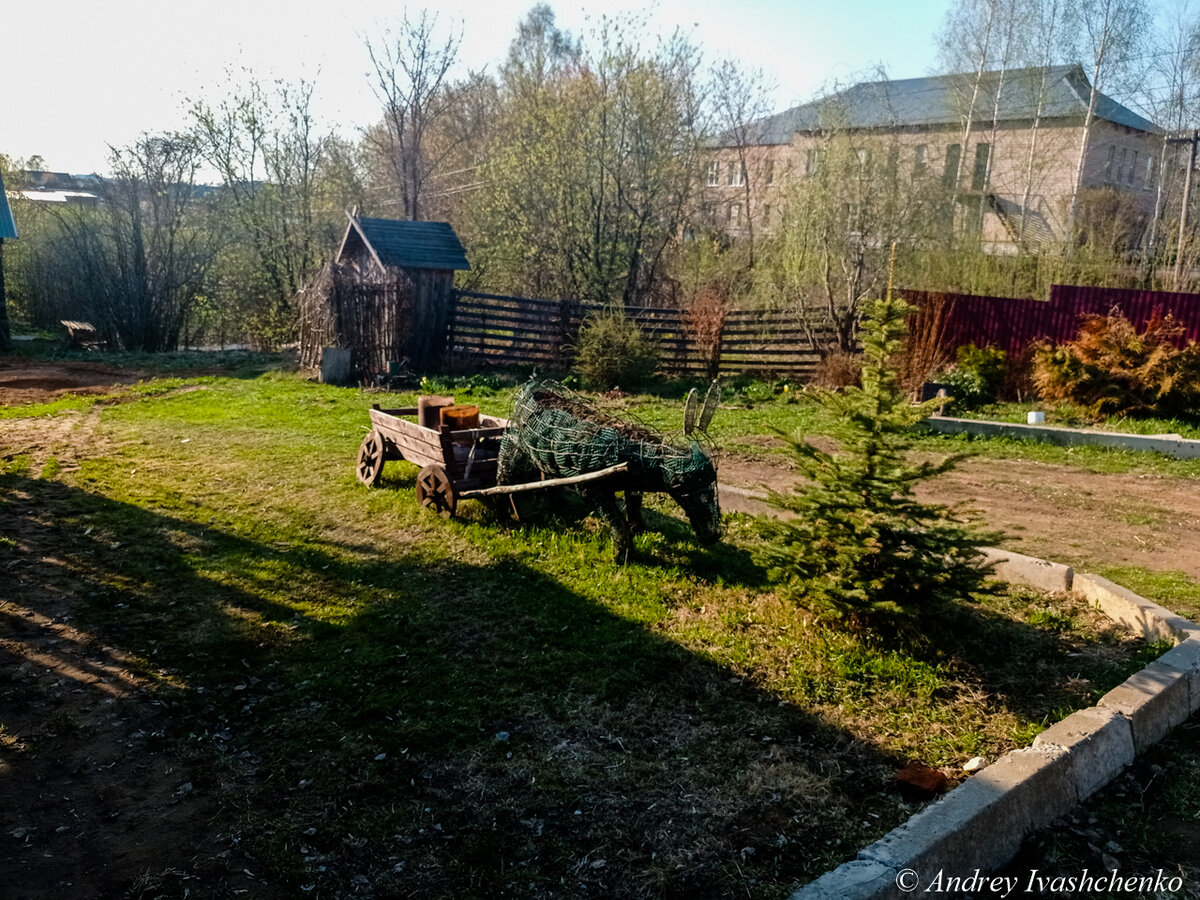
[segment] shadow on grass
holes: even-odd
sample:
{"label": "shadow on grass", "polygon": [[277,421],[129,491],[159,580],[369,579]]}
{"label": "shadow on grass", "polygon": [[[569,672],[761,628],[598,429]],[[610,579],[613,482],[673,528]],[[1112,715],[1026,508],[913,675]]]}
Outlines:
{"label": "shadow on grass", "polygon": [[[864,647],[849,652],[849,667],[876,665],[865,647],[873,647],[892,656],[881,663],[901,678],[908,660],[918,663],[909,677],[924,677],[938,670],[969,685],[995,709],[1007,711],[1030,723],[1051,722],[1075,709],[1086,706],[1158,655],[1162,648],[1144,644],[1132,652],[1126,637],[1114,635],[1088,642],[1079,640],[1066,625],[1069,615],[1055,621],[1057,606],[1044,600],[1053,617],[1049,625],[1033,626],[982,604],[958,604],[927,615],[919,623],[907,622],[900,629],[856,636]],[[698,582],[769,590],[769,578],[747,548],[727,541],[708,547],[699,546],[689,525],[666,495],[659,496],[666,513],[648,506],[644,515],[654,538],[641,542],[634,560],[638,565],[665,570],[684,569]],[[569,490],[525,495],[520,504],[522,526],[578,529],[593,509],[578,493]],[[851,697],[874,689],[872,676],[860,676],[864,684],[855,684],[856,674],[835,666]],[[486,511],[480,517],[496,527],[513,527],[506,515]],[[815,695],[829,699],[832,695],[825,686],[816,686]],[[840,657],[845,647],[831,652]]]}
{"label": "shadow on grass", "polygon": [[[67,836],[80,850],[70,863],[38,856],[59,849],[47,820],[33,842],[4,833],[0,852],[23,860],[15,876],[29,896],[60,896],[66,878],[128,891],[154,859],[154,885],[203,884],[210,895],[226,890],[233,863],[252,871],[254,896],[296,896],[300,892],[436,897],[520,895],[725,897],[733,894],[780,895],[847,856],[908,812],[887,789],[897,762],[718,665],[613,614],[527,565],[506,561],[469,564],[427,549],[351,547],[304,537],[279,542],[205,525],[50,482],[0,475],[0,570],[12,579],[9,614],[46,622],[19,639],[24,650],[78,660],[77,670],[129,667],[154,687],[155,723],[143,723],[144,707],[121,706],[138,728],[115,765],[60,773],[88,840]],[[51,741],[38,716],[19,709],[27,694],[16,655],[5,659],[0,724],[23,734],[5,749],[0,802],[16,807],[49,763],[46,754],[92,740],[109,725],[89,719]],[[147,733],[181,765],[150,793],[158,807],[139,812],[140,854],[95,853],[114,844],[103,811],[117,781],[128,786],[148,764]],[[68,675],[69,688],[95,704],[107,699],[102,681]],[[205,868],[194,858],[222,843],[236,853]],[[190,812],[191,832],[163,828],[174,810]],[[71,622],[69,654],[51,625]],[[879,819],[849,814],[867,805]]]}
{"label": "shadow on grass", "polygon": [[[104,704],[108,669],[129,668],[156,685],[154,722],[113,736],[113,768],[84,763],[60,776],[89,840],[78,842],[73,869],[39,855],[48,845],[0,834],[0,853],[23,861],[17,878],[48,885],[30,896],[62,896],[63,870],[79,881],[126,891],[152,857],[157,873],[188,873],[214,895],[229,888],[229,869],[254,871],[253,895],[498,896],[781,896],[904,819],[907,810],[889,789],[893,772],[902,763],[636,622],[629,622],[529,565],[513,560],[463,561],[433,544],[336,543],[305,532],[209,525],[50,482],[0,475],[0,573],[11,580],[7,615],[35,622],[17,641],[33,653],[70,659],[80,678],[58,669],[83,699]],[[0,677],[0,725],[19,738],[3,748],[0,806],[19,808],[54,754],[109,727],[84,715],[73,734],[44,731],[55,704],[30,712],[21,670],[33,657],[9,654]],[[701,577],[754,586],[759,576],[742,549],[694,550],[685,522],[658,513],[650,521],[666,533],[654,558],[697,567]],[[140,854],[103,853],[127,820],[104,821],[115,785],[135,785],[151,754],[137,733],[161,734],[162,759],[184,767],[142,786],[155,803],[139,812]],[[990,691],[1002,690],[986,663],[1004,652],[982,639],[1000,629],[1034,654],[1029,625],[978,625],[984,614],[966,609],[944,626]],[[218,845],[235,854],[198,870],[186,861]],[[172,830],[184,812],[192,833]],[[140,722],[145,709],[129,708],[123,716]],[[952,651],[930,644],[930,659]],[[54,630],[69,621],[77,637]]]}
{"label": "shadow on grass", "polygon": [[[648,504],[663,504],[666,512],[648,505],[643,510],[646,538],[635,542],[632,560],[642,565],[662,569],[684,568],[700,583],[763,587],[767,584],[766,573],[746,549],[726,541],[706,546],[698,544],[695,533],[677,505],[665,494],[646,495]],[[596,516],[597,527],[607,536],[609,527],[599,519],[594,507],[579,492],[569,489],[533,492],[521,496],[517,503],[517,519],[502,502],[499,506],[460,510],[464,514],[499,529],[580,529],[588,516]],[[410,487],[416,482],[414,478],[398,478],[390,483],[385,479],[385,487]]]}

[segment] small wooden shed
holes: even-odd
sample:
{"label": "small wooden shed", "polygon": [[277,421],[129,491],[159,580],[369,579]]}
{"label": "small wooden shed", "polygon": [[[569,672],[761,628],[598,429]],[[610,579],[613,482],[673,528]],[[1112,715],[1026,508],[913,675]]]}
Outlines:
{"label": "small wooden shed", "polygon": [[350,351],[352,376],[360,382],[386,370],[390,362],[404,360],[416,371],[436,369],[443,359],[452,299],[454,271],[470,270],[463,247],[452,227],[446,222],[419,222],[351,216],[335,259],[306,290],[301,302],[301,362],[309,367],[319,364],[322,349],[332,347]]}

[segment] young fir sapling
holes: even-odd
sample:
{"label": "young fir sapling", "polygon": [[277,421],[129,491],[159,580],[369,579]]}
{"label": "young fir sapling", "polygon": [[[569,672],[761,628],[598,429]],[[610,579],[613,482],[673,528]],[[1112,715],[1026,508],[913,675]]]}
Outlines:
{"label": "young fir sapling", "polygon": [[827,453],[800,439],[789,439],[796,452],[798,465],[809,481],[788,494],[773,493],[771,503],[794,518],[764,520],[761,530],[767,540],[759,556],[785,594],[822,617],[856,628],[882,618],[913,617],[987,588],[988,569],[979,548],[993,538],[953,520],[945,507],[918,502],[912,494],[915,484],[950,471],[963,457],[955,455],[940,462],[910,462],[906,457],[912,426],[932,412],[941,399],[914,405],[900,384],[893,360],[900,349],[912,307],[889,292],[887,298],[869,303],[864,322],[862,384],[839,393],[820,391],[817,400],[846,425],[840,454]]}

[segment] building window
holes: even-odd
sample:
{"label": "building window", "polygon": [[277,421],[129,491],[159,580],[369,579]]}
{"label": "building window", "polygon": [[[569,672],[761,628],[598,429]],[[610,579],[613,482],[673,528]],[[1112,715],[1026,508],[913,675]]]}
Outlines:
{"label": "building window", "polygon": [[1106,181],[1112,181],[1116,147],[1113,145],[1109,145],[1104,170],[1104,177]]}
{"label": "building window", "polygon": [[943,185],[948,188],[952,188],[956,186],[958,175],[962,149],[960,144],[951,144],[947,149],[945,160],[945,168],[943,174]]}
{"label": "building window", "polygon": [[1157,171],[1157,159],[1152,155],[1148,155],[1146,161],[1146,169],[1143,189],[1149,191],[1155,187]]}
{"label": "building window", "polygon": [[763,224],[769,226],[770,224],[772,208],[770,204],[764,204],[763,208],[762,219]]}
{"label": "building window", "polygon": [[972,175],[972,191],[984,191],[988,178],[988,171],[990,156],[990,144],[981,142],[977,144]]}
{"label": "building window", "polygon": [[740,186],[745,184],[745,170],[738,162],[731,162],[729,166],[728,183],[731,186]]}
{"label": "building window", "polygon": [[1131,156],[1128,171],[1128,185],[1133,186],[1135,182],[1139,154],[1137,150],[1131,151]]}
{"label": "building window", "polygon": [[708,186],[717,186],[720,182],[720,162],[715,160],[710,162],[707,171],[707,175],[706,182]]}
{"label": "building window", "polygon": [[897,177],[899,161],[899,146],[893,145],[889,148],[887,158],[885,175],[888,180],[893,180]]}
{"label": "building window", "polygon": [[1125,180],[1126,174],[1126,169],[1125,169],[1128,152],[1127,148],[1121,148],[1117,169],[1115,183],[1119,185]]}
{"label": "building window", "polygon": [[824,163],[825,151],[822,149],[808,149],[806,156],[806,176],[812,177],[819,173]]}
{"label": "building window", "polygon": [[769,185],[774,183],[774,159],[767,159],[764,164],[764,182]]}
{"label": "building window", "polygon": [[741,209],[741,205],[738,203],[731,203],[728,208],[727,219],[729,226],[736,227],[740,225]]}
{"label": "building window", "polygon": [[921,177],[926,173],[927,165],[926,158],[927,148],[925,144],[919,144],[914,147],[914,158],[913,177]]}

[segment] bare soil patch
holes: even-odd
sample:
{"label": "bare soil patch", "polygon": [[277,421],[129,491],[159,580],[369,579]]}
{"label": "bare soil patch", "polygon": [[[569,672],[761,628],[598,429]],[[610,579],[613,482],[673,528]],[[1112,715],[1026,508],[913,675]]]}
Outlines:
{"label": "bare soil patch", "polygon": [[[965,515],[1004,535],[1004,545],[1018,551],[1078,566],[1125,565],[1164,570],[1178,570],[1200,580],[1200,510],[1195,482],[1186,478],[1134,473],[1096,474],[1065,466],[1029,460],[998,460],[979,457],[965,460],[955,471],[918,487],[920,500],[960,507]],[[725,511],[763,512],[766,507],[743,492],[762,493],[768,488],[786,492],[802,479],[783,456],[779,462],[733,458],[722,459],[720,481],[736,490],[721,495]]]}
{"label": "bare soil patch", "polygon": [[[187,764],[162,743],[164,713],[155,697],[153,682],[136,674],[136,662],[73,625],[73,612],[86,586],[73,579],[59,557],[65,550],[52,522],[41,517],[29,497],[11,496],[10,513],[0,521],[0,538],[18,552],[0,571],[0,835],[0,871],[4,871],[5,896],[17,899],[118,897],[265,895],[247,873],[234,843],[210,832],[211,805],[187,783]],[[0,421],[0,460],[28,456],[34,476],[53,457],[66,469],[102,449],[96,431],[100,407],[52,416]],[[96,363],[0,361],[0,406],[46,402],[66,394],[103,394],[143,378],[144,374]]]}
{"label": "bare soil patch", "polygon": [[94,395],[108,393],[116,386],[134,383],[147,376],[143,373],[99,363],[76,361],[48,362],[25,360],[0,360],[0,406],[13,406],[48,402],[67,394]]}

